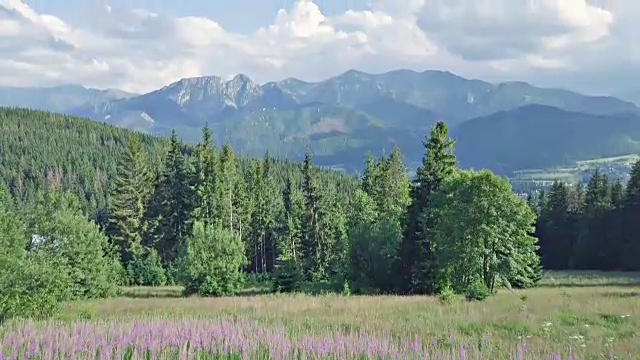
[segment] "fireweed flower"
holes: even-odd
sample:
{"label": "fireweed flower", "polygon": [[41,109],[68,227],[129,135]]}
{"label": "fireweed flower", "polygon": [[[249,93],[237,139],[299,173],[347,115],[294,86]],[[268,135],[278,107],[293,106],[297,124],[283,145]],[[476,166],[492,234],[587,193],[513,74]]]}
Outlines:
{"label": "fireweed flower", "polygon": [[[417,336],[407,339],[395,339],[390,335],[380,336],[365,331],[344,333],[336,330],[319,335],[304,334],[290,335],[283,326],[266,327],[246,320],[231,320],[220,318],[207,320],[203,319],[153,319],[137,321],[109,322],[79,322],[71,324],[26,322],[6,328],[0,335],[0,360],[29,359],[47,360],[68,359],[80,360],[89,359],[197,359],[210,360],[223,358],[238,359],[381,359],[483,359],[482,351],[486,340],[483,336],[482,346],[472,343],[450,347],[456,342],[452,335],[449,342],[440,345],[435,341],[429,342]],[[531,358],[526,354],[530,350],[520,343],[515,349],[517,359]],[[558,353],[547,354],[533,353],[534,358],[562,359]]]}

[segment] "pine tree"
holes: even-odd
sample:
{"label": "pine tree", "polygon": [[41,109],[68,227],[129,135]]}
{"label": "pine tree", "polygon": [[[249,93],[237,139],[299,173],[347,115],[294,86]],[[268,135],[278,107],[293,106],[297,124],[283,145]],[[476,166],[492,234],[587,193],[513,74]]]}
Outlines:
{"label": "pine tree", "polygon": [[619,208],[623,206],[624,204],[624,188],[622,184],[619,180],[618,180],[611,184],[610,192],[611,204],[613,208]]}
{"label": "pine tree", "polygon": [[377,188],[376,185],[376,175],[377,171],[376,162],[370,150],[366,156],[365,160],[364,169],[362,177],[362,184],[361,186],[364,191],[372,197]]}
{"label": "pine tree", "polygon": [[138,138],[134,137],[128,144],[127,150],[118,164],[117,171],[113,184],[109,207],[109,228],[108,233],[112,241],[119,251],[122,263],[126,265],[142,252],[142,239],[146,233],[145,220],[145,205],[152,188],[152,176],[147,167],[147,161]]}
{"label": "pine tree", "polygon": [[290,292],[299,290],[304,278],[303,268],[300,260],[301,256],[301,248],[303,236],[302,232],[303,210],[304,204],[302,195],[292,174],[290,172],[285,179],[284,189],[282,193],[283,211],[280,215],[281,228],[279,231],[278,248],[278,252],[274,274],[274,286],[276,291]]}
{"label": "pine tree", "polygon": [[607,229],[605,220],[603,215],[610,210],[611,205],[610,188],[608,179],[606,175],[602,174],[596,169],[587,185],[585,197],[584,214],[582,228],[579,238],[576,251],[571,265],[581,269],[600,269],[601,264],[604,264],[604,249],[606,238]]}
{"label": "pine tree", "polygon": [[[350,248],[352,273],[354,268],[367,268],[366,272],[360,272],[359,278],[353,278],[355,286],[377,292],[390,292],[400,280],[395,272],[395,267],[399,260],[399,251],[402,240],[402,223],[406,215],[406,209],[410,202],[409,191],[410,185],[399,149],[396,145],[388,158],[382,157],[376,161],[368,157],[366,166],[369,170],[365,171],[362,181],[362,189],[367,195],[365,200],[359,198],[355,201],[365,201],[369,198],[375,205],[376,219],[369,219],[374,222],[369,225],[368,233],[364,233],[357,224],[351,222],[350,229],[353,225],[356,230],[351,232],[349,237],[352,244]],[[369,263],[355,264],[354,252],[359,253],[360,261]],[[366,191],[368,183],[376,189]]]}
{"label": "pine tree", "polygon": [[174,129],[171,138],[171,145],[166,157],[163,171],[159,179],[154,196],[153,205],[159,208],[156,212],[158,221],[155,233],[158,239],[156,246],[163,264],[167,265],[174,261],[180,247],[184,246],[186,238],[190,232],[189,226],[193,209],[193,196],[190,185],[190,176],[187,166],[186,160],[181,151],[182,145],[178,140],[177,135]]}
{"label": "pine tree", "polygon": [[453,150],[454,141],[448,138],[448,129],[444,122],[438,122],[431,128],[431,133],[427,135],[423,144],[425,148],[425,153],[411,188],[411,204],[408,208],[403,241],[401,249],[399,264],[399,273],[402,277],[401,291],[416,293],[432,293],[437,290],[434,286],[435,282],[435,264],[431,250],[429,235],[432,219],[427,213],[432,195],[438,190],[443,181],[454,173],[456,160]]}
{"label": "pine tree", "polygon": [[625,195],[625,202],[629,205],[640,205],[640,160],[638,160],[633,166],[630,174],[630,178],[627,184]]}
{"label": "pine tree", "polygon": [[285,180],[284,190],[282,194],[284,211],[282,214],[284,227],[281,231],[281,238],[279,247],[280,253],[291,257],[298,263],[301,257],[301,248],[303,236],[302,231],[303,214],[304,202],[302,194],[297,183],[290,172]]}
{"label": "pine tree", "polygon": [[409,205],[411,200],[410,195],[410,185],[402,159],[399,147],[395,146],[388,158],[381,162],[380,166],[379,195],[377,200],[378,210],[395,219],[398,219],[405,214],[406,210]]}
{"label": "pine tree", "polygon": [[217,203],[216,195],[218,171],[218,161],[213,144],[211,130],[206,123],[202,133],[202,140],[196,147],[194,153],[194,169],[191,182],[192,190],[194,198],[193,203],[193,208],[191,216],[192,220],[197,221],[202,221],[206,224],[211,224],[215,220]]}
{"label": "pine tree", "polygon": [[380,261],[375,256],[380,253],[374,247],[376,243],[375,240],[378,234],[378,225],[379,215],[377,211],[377,206],[369,194],[363,189],[359,189],[355,192],[348,224],[349,250],[349,278],[355,292],[360,293],[366,293],[375,292],[377,285],[375,281],[377,276],[376,265],[380,265]]}
{"label": "pine tree", "polygon": [[263,273],[270,272],[273,268],[275,264],[277,255],[277,233],[276,222],[282,207],[282,197],[280,191],[280,187],[277,181],[273,166],[273,160],[267,152],[263,161],[256,166],[254,188],[253,193],[255,208],[252,215],[252,226],[253,232],[252,237],[254,241],[255,271]]}
{"label": "pine tree", "polygon": [[326,209],[322,206],[326,204],[318,184],[312,163],[310,153],[306,152],[302,168],[303,181],[302,188],[304,202],[304,214],[302,226],[303,242],[302,247],[302,251],[304,259],[303,265],[304,273],[308,280],[315,281],[319,281],[328,280],[328,273],[330,257],[330,244],[328,224],[326,220]]}
{"label": "pine tree", "polygon": [[568,265],[569,260],[573,251],[573,245],[571,241],[571,231],[569,215],[569,195],[567,187],[564,183],[556,181],[552,186],[549,192],[545,207],[541,213],[538,226],[543,227],[545,235],[540,243],[542,260],[545,267],[551,269],[565,269]]}
{"label": "pine tree", "polygon": [[216,219],[221,227],[233,233],[238,233],[240,232],[238,215],[236,209],[237,202],[235,198],[236,193],[236,187],[239,181],[238,178],[239,176],[234,154],[229,141],[225,141],[220,156],[218,172],[217,193],[216,200],[217,210]]}
{"label": "pine tree", "polygon": [[623,270],[632,271],[636,271],[640,270],[640,263],[638,260],[640,257],[640,222],[637,220],[640,219],[640,159],[633,166],[631,171],[630,178],[626,186],[624,202],[624,209],[619,212],[621,219],[621,228],[625,230],[620,239],[620,251],[619,268]]}

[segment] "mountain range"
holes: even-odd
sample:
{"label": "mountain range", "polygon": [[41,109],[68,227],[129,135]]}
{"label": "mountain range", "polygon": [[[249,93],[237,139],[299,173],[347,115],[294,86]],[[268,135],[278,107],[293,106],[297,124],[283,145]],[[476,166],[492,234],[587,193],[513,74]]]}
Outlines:
{"label": "mountain range", "polygon": [[78,85],[68,85],[49,88],[0,87],[0,106],[15,106],[66,113],[149,133],[166,135],[174,128],[185,141],[197,141],[206,122],[211,127],[217,144],[227,139],[238,152],[261,157],[267,149],[273,155],[298,160],[310,149],[316,163],[352,171],[360,169],[367,151],[389,151],[394,144],[399,144],[410,167],[416,167],[423,153],[422,142],[431,125],[438,120],[446,120],[456,141],[456,153],[462,166],[489,169],[507,175],[516,170],[562,166],[581,160],[640,152],[640,110],[635,104],[612,97],[583,95],[572,91],[536,87],[524,82],[493,83],[460,77],[449,72],[397,70],[381,74],[371,74],[352,70],[317,83],[292,78],[260,85],[241,73],[227,81],[217,76],[186,78],[145,94],[133,94],[114,89],[104,90],[89,89]]}

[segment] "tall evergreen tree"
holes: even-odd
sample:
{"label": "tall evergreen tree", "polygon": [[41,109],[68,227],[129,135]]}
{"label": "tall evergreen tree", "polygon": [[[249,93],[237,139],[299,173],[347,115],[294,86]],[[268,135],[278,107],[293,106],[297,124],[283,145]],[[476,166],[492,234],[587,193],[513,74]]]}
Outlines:
{"label": "tall evergreen tree", "polygon": [[542,261],[545,267],[551,269],[565,269],[568,265],[573,249],[570,221],[569,206],[569,193],[565,184],[561,182],[555,181],[549,192],[545,207],[541,213],[538,223],[543,229],[545,235],[540,244]]}
{"label": "tall evergreen tree", "polygon": [[630,178],[627,184],[625,195],[625,202],[629,205],[640,205],[640,160],[639,160],[633,164],[630,176]]}
{"label": "tall evergreen tree", "polygon": [[614,208],[619,208],[623,206],[624,204],[624,199],[625,195],[624,192],[624,188],[622,184],[619,180],[617,180],[611,184],[610,194],[611,202],[611,206]]}
{"label": "tall evergreen tree", "polygon": [[256,167],[257,172],[255,186],[253,194],[255,207],[253,213],[252,220],[253,238],[255,242],[254,246],[256,270],[263,273],[270,272],[275,264],[277,256],[277,220],[280,216],[280,212],[282,208],[282,197],[279,185],[274,170],[273,160],[267,152],[261,164]]}
{"label": "tall evergreen tree", "polygon": [[145,205],[152,189],[152,176],[147,166],[147,161],[139,139],[135,137],[127,144],[127,150],[118,163],[116,176],[114,180],[109,206],[109,226],[108,233],[113,243],[119,251],[122,263],[126,265],[134,259],[134,257],[142,253],[142,240],[146,233],[145,210]]}
{"label": "tall evergreen tree", "polygon": [[297,262],[301,259],[300,249],[302,245],[303,234],[302,231],[302,226],[304,210],[304,202],[302,194],[296,181],[290,172],[285,181],[284,189],[282,194],[283,202],[283,208],[284,212],[282,213],[284,229],[281,230],[280,251],[279,253],[291,257]]}
{"label": "tall evergreen tree", "polygon": [[303,230],[302,226],[304,211],[304,200],[297,183],[291,173],[288,173],[286,178],[282,196],[283,210],[280,215],[280,221],[281,227],[279,231],[278,248],[278,252],[274,274],[274,280],[275,290],[289,292],[298,290],[304,278],[301,249],[303,242]]}
{"label": "tall evergreen tree", "polygon": [[640,269],[640,262],[637,261],[640,256],[640,222],[637,220],[640,219],[640,159],[633,166],[631,171],[630,178],[626,186],[624,200],[624,208],[618,212],[620,219],[620,227],[625,231],[619,238],[620,250],[619,269],[636,271]]}
{"label": "tall evergreen tree", "polygon": [[236,197],[237,193],[236,187],[239,183],[239,175],[234,153],[229,142],[225,140],[220,156],[218,172],[217,193],[216,199],[217,211],[216,218],[222,228],[227,230],[235,234],[239,234],[240,230],[238,214],[236,210],[237,205],[237,201]]}
{"label": "tall evergreen tree", "polygon": [[425,153],[411,188],[411,205],[408,207],[404,235],[399,262],[398,271],[402,276],[401,291],[416,293],[431,293],[437,290],[434,286],[435,280],[435,264],[429,239],[429,232],[432,226],[432,218],[427,214],[432,194],[438,190],[443,181],[454,173],[456,160],[453,150],[454,141],[448,138],[448,129],[444,122],[439,122],[434,125],[424,141]]}
{"label": "tall evergreen tree", "polygon": [[166,157],[164,167],[157,184],[152,203],[154,207],[159,208],[154,212],[158,218],[155,232],[157,239],[156,247],[164,264],[168,264],[174,261],[180,247],[185,246],[185,241],[190,233],[189,227],[191,214],[193,210],[193,195],[191,191],[190,176],[185,158],[182,154],[182,145],[178,140],[175,129],[172,133],[170,147]]}
{"label": "tall evergreen tree", "polygon": [[584,215],[576,251],[571,266],[581,269],[599,269],[604,262],[604,248],[606,239],[607,225],[604,215],[611,207],[610,187],[607,175],[601,174],[597,168],[588,183],[585,196]]}
{"label": "tall evergreen tree", "polygon": [[202,133],[202,138],[200,142],[196,147],[194,153],[194,169],[191,182],[194,196],[193,210],[191,216],[193,220],[202,221],[206,224],[211,224],[215,220],[217,203],[216,195],[218,171],[218,160],[213,143],[211,131],[206,123]]}
{"label": "tall evergreen tree", "polygon": [[302,251],[304,259],[303,266],[305,274],[308,280],[315,281],[322,281],[328,279],[328,272],[330,264],[330,230],[328,226],[326,209],[323,207],[326,203],[320,187],[316,178],[315,170],[312,164],[310,153],[307,151],[302,167],[302,172],[303,178],[302,189],[304,201],[304,214],[302,226],[303,242]]}

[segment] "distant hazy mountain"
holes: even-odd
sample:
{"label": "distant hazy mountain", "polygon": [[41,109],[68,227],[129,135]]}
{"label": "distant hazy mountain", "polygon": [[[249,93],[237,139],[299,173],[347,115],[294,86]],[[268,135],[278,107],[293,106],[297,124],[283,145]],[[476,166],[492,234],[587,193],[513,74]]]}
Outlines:
{"label": "distant hazy mountain", "polygon": [[[446,120],[460,140],[458,146],[463,164],[508,170],[537,165],[553,166],[572,160],[578,150],[559,144],[548,147],[547,155],[531,154],[526,158],[516,155],[535,148],[527,145],[529,140],[504,139],[505,133],[501,126],[513,126],[505,117],[517,122],[523,119],[523,129],[529,126],[539,130],[555,121],[570,129],[584,125],[578,120],[566,120],[584,118],[589,127],[599,125],[593,119],[634,119],[640,111],[634,104],[611,97],[587,96],[564,90],[539,88],[523,82],[493,84],[479,80],[469,80],[448,72],[399,70],[380,74],[371,74],[350,70],[338,76],[314,83],[291,79],[259,85],[240,73],[228,82],[216,76],[183,79],[146,94],[138,95],[68,86],[53,88],[0,88],[0,105],[21,106],[67,113],[150,133],[168,134],[174,127],[183,139],[193,141],[198,140],[203,124],[209,123],[218,142],[228,139],[240,153],[262,155],[267,150],[274,154],[299,160],[306,149],[311,149],[318,163],[352,170],[360,168],[366,151],[388,150],[395,144],[399,144],[410,164],[415,165],[422,155],[422,139],[435,120]],[[484,141],[510,154],[504,155],[489,151]],[[500,144],[512,146],[505,150]],[[518,136],[528,137],[519,130]]]}
{"label": "distant hazy mountain", "polygon": [[62,85],[64,86],[46,87],[0,87],[0,106],[5,106],[20,107],[59,112],[68,112],[77,107],[99,102],[116,100],[131,97],[136,95],[121,90],[113,89],[101,90],[86,88],[80,85]]}

